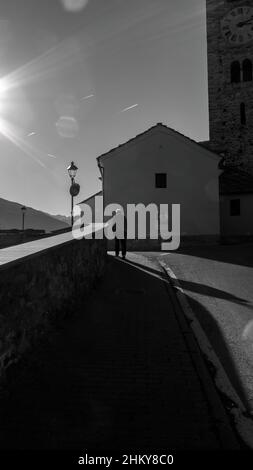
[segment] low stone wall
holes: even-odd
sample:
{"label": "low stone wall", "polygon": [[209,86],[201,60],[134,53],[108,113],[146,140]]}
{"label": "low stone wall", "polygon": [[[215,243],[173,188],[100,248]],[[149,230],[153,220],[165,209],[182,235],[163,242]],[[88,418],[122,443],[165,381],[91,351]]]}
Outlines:
{"label": "low stone wall", "polygon": [[[12,255],[11,261],[4,262],[0,267],[0,303],[1,307],[0,314],[0,377],[3,377],[5,371],[11,363],[16,362],[27,349],[34,345],[43,332],[49,328],[51,324],[74,311],[77,302],[84,301],[86,296],[99,278],[103,273],[106,261],[106,243],[102,240],[70,240],[63,244],[61,235],[40,241],[40,249],[36,252],[36,245],[39,241],[21,245],[0,251],[0,262]],[[19,251],[27,248],[28,254],[21,256]],[[11,249],[18,253],[16,262]],[[56,245],[59,237],[60,244]],[[45,244],[41,249],[41,243]]]}
{"label": "low stone wall", "polygon": [[36,239],[45,236],[44,234],[37,235],[33,235],[20,232],[13,233],[9,232],[10,233],[0,233],[0,249],[31,241]]}

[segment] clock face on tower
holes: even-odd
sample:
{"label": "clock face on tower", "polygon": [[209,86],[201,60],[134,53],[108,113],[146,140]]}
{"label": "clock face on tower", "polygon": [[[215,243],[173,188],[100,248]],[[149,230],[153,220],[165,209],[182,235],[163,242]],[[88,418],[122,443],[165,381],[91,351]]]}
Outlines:
{"label": "clock face on tower", "polygon": [[242,6],[233,9],[222,19],[221,23],[221,27],[222,33],[225,39],[232,45],[240,45],[245,44],[249,42],[253,39],[253,8],[246,6]]}

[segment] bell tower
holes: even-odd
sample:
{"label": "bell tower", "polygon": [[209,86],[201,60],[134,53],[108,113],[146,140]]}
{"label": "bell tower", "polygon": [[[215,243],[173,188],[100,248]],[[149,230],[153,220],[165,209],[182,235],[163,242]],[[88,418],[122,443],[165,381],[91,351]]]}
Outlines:
{"label": "bell tower", "polygon": [[239,166],[253,173],[253,0],[206,0],[207,28],[208,66],[209,112],[210,146],[214,151],[224,154],[226,165]]}

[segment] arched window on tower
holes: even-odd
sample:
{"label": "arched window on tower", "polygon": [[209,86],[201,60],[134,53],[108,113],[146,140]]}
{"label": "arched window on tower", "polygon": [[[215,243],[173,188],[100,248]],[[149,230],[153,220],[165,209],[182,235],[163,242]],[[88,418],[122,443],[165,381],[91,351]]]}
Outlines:
{"label": "arched window on tower", "polygon": [[241,103],[240,106],[240,119],[241,125],[246,125],[246,110],[245,103]]}
{"label": "arched window on tower", "polygon": [[240,62],[238,61],[234,61],[231,65],[231,83],[239,83],[241,80],[240,74],[241,74],[240,66]]}
{"label": "arched window on tower", "polygon": [[243,72],[243,81],[245,82],[252,81],[252,64],[251,60],[247,59],[246,58],[243,62],[242,66]]}

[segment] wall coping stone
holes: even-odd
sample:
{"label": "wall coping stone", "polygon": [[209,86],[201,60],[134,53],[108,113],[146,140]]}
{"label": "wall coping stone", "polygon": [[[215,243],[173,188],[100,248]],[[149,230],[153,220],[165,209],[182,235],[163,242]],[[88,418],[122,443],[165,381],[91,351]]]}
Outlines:
{"label": "wall coping stone", "polygon": [[[0,249],[0,271],[7,269],[17,264],[19,264],[23,261],[29,259],[39,256],[43,253],[52,250],[56,249],[57,247],[77,241],[73,236],[72,231],[70,231],[65,233],[57,235],[51,237],[43,238],[29,242],[26,242],[6,248]],[[101,231],[104,227],[104,223],[94,224],[86,226],[82,230],[83,235],[86,236]]]}

